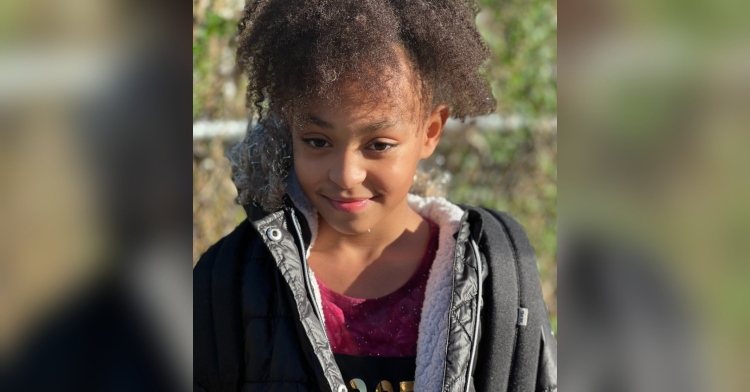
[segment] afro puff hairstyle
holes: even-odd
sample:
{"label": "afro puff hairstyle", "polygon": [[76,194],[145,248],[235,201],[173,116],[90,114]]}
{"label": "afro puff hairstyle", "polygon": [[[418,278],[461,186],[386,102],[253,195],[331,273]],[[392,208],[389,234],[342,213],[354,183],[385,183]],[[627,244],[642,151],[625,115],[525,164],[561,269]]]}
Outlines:
{"label": "afro puff hairstyle", "polygon": [[[415,90],[428,111],[437,104],[447,104],[452,117],[461,118],[489,113],[497,106],[484,72],[491,54],[474,25],[479,10],[474,0],[248,0],[239,24],[237,62],[239,69],[248,76],[247,100],[251,115],[257,119],[257,125],[249,127],[246,138],[229,153],[233,166],[233,178],[238,189],[240,203],[260,205],[265,211],[272,211],[280,206],[285,190],[284,182],[292,166],[291,137],[285,115],[305,106],[310,99],[334,97],[342,79],[352,81],[372,94],[384,93],[388,71],[399,67],[398,48],[403,49],[416,77]],[[424,184],[415,184],[418,189],[435,188]]]}

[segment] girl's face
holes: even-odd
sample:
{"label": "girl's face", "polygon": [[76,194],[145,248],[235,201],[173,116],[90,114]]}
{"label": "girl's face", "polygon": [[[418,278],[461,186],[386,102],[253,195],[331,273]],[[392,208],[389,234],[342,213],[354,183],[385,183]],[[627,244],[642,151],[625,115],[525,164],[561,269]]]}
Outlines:
{"label": "girl's face", "polygon": [[408,68],[402,65],[402,71],[389,81],[389,98],[375,101],[366,99],[354,84],[344,84],[340,98],[335,102],[324,100],[312,101],[293,126],[294,165],[302,190],[323,219],[331,226],[343,234],[363,233],[382,224],[393,226],[408,206],[406,196],[412,184],[419,160],[428,157],[433,153],[448,115],[448,107],[440,104],[425,118],[408,77]]}

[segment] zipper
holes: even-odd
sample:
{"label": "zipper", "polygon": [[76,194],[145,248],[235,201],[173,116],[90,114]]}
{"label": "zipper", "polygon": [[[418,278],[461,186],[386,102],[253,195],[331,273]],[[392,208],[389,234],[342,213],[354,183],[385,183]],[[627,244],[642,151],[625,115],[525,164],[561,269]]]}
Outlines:
{"label": "zipper", "polygon": [[305,282],[307,292],[313,304],[313,310],[319,321],[320,322],[327,340],[328,340],[327,332],[323,322],[322,311],[318,306],[315,295],[312,289],[312,283],[309,272],[309,266],[307,262],[307,252],[302,235],[302,230],[293,208],[287,207],[291,215],[295,230],[295,234],[300,245],[301,258],[303,265],[303,271]]}
{"label": "zipper", "polygon": [[[320,323],[327,345],[327,349],[333,359],[333,354],[325,325],[323,321],[322,312],[317,301],[314,293],[312,289],[312,283],[309,272],[309,266],[307,262],[307,253],[302,235],[302,230],[293,207],[285,206],[291,216],[295,231],[295,235],[300,245],[299,246],[303,272],[307,294],[308,294],[313,305],[313,310]],[[337,383],[328,380],[331,390],[337,392],[346,392],[347,388],[344,384],[334,385]],[[338,378],[343,381],[343,376],[334,359],[332,362],[334,367],[334,371]]]}

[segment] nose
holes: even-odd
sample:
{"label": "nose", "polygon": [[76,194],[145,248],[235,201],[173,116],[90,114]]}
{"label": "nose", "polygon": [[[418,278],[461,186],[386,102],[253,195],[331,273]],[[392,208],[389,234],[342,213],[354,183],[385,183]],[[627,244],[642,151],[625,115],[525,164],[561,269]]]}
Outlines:
{"label": "nose", "polygon": [[329,169],[329,179],[339,186],[342,189],[347,190],[352,189],[364,181],[367,174],[364,160],[361,154],[356,151],[342,151],[337,157]]}

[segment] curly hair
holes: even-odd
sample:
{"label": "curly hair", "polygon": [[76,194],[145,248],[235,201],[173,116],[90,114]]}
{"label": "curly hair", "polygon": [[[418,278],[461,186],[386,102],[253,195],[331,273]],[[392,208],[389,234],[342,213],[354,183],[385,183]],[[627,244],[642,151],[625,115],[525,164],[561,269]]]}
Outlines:
{"label": "curly hair", "polygon": [[[479,8],[473,0],[248,0],[239,24],[237,59],[238,68],[248,75],[247,100],[251,115],[257,119],[258,126],[250,127],[246,138],[231,151],[230,158],[234,167],[234,179],[241,204],[255,203],[268,212],[278,207],[284,192],[283,181],[292,165],[291,142],[286,115],[296,112],[313,98],[335,98],[343,80],[352,81],[374,98],[386,92],[388,70],[399,68],[398,50],[402,50],[413,69],[415,90],[424,107],[430,109],[437,104],[448,104],[452,117],[461,118],[489,113],[496,105],[484,72],[491,54],[474,25]],[[435,188],[422,184],[417,188]]]}

